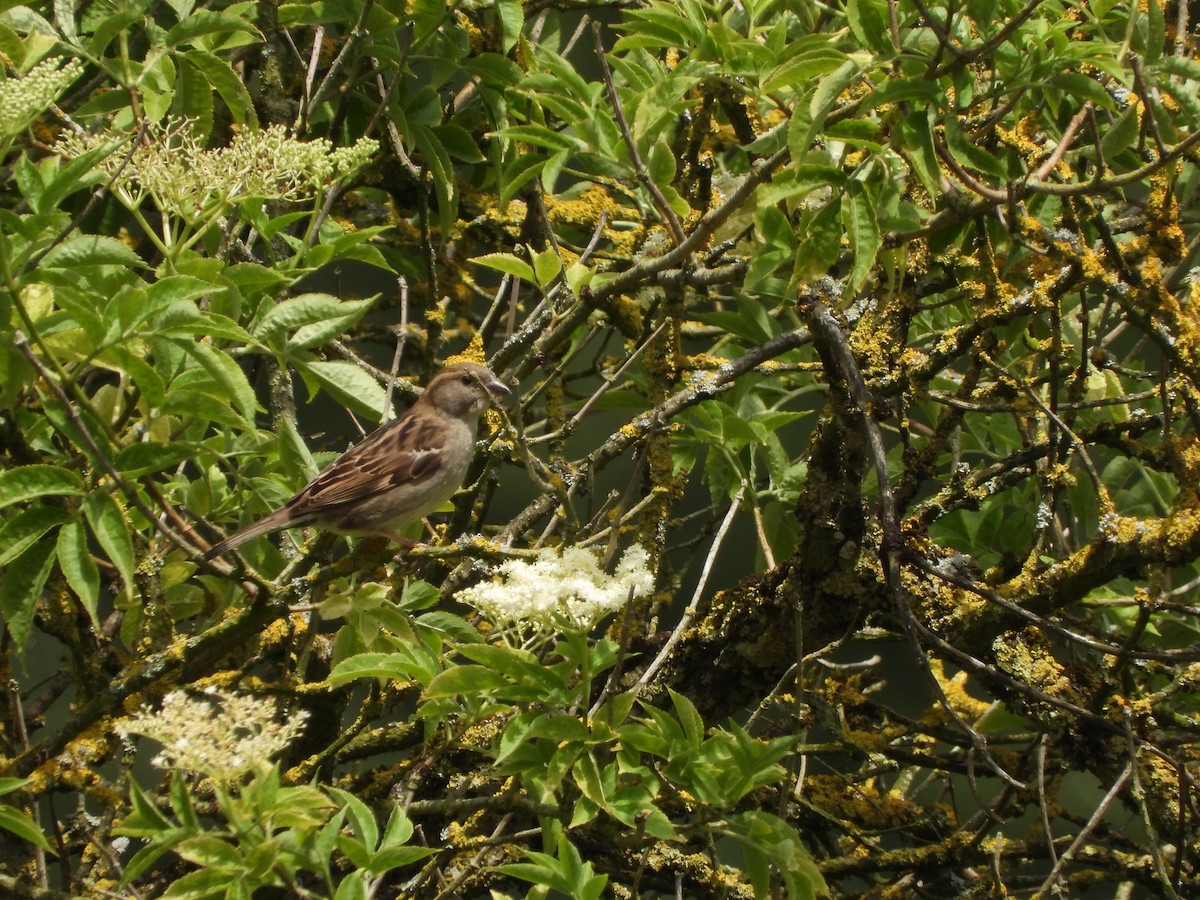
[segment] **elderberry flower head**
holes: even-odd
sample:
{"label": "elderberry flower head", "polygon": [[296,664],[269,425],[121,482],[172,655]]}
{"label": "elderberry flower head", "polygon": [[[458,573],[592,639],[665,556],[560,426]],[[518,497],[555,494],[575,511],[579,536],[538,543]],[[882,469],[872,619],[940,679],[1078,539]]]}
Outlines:
{"label": "elderberry flower head", "polygon": [[641,545],[635,544],[625,551],[612,576],[604,572],[597,557],[585,548],[571,547],[545,551],[532,561],[512,560],[504,562],[497,571],[498,580],[473,586],[458,592],[457,598],[475,608],[499,625],[530,626],[541,629],[556,630],[565,620],[577,627],[589,629],[603,616],[619,609],[629,600],[647,596],[653,588],[654,577],[648,566],[648,554]]}
{"label": "elderberry flower head", "polygon": [[[225,147],[204,148],[201,137],[189,121],[172,120],[149,126],[131,154],[111,153],[98,166],[134,203],[149,195],[162,210],[186,220],[202,219],[223,206],[252,198],[300,201],[364,165],[378,150],[378,141],[363,138],[351,146],[335,148],[325,139],[304,141],[288,136],[283,126],[240,130]],[[128,135],[105,132],[89,135],[70,135],[55,147],[61,155],[74,158],[94,148],[127,139]]]}
{"label": "elderberry flower head", "polygon": [[217,781],[230,782],[263,765],[297,739],[303,729],[308,713],[299,711],[289,716],[286,722],[278,723],[275,702],[266,699],[224,692],[216,688],[207,688],[201,696],[174,691],[165,696],[158,711],[143,707],[140,712],[117,723],[116,730],[123,735],[138,734],[150,738],[164,745],[152,763],[161,768],[180,768],[204,774]]}

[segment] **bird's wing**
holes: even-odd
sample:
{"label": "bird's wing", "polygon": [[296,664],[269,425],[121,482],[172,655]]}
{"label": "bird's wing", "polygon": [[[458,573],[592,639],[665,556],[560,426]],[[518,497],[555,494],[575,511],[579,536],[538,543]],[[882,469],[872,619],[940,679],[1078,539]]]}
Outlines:
{"label": "bird's wing", "polygon": [[444,427],[434,418],[421,415],[411,415],[411,411],[382,427],[335,460],[287,504],[293,516],[300,517],[313,510],[354,502],[408,485],[415,486],[433,477],[444,464]]}

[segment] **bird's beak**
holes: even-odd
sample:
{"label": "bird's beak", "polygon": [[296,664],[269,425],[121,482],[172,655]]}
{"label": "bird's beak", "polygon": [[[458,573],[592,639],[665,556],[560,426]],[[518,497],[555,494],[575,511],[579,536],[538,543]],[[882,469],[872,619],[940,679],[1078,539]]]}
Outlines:
{"label": "bird's beak", "polygon": [[497,377],[493,376],[482,384],[494,398],[499,399],[509,396],[513,392]]}

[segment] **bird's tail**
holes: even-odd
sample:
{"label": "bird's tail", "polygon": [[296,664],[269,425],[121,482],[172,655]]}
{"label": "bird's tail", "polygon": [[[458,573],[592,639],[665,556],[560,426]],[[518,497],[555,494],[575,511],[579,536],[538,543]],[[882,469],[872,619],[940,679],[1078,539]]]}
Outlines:
{"label": "bird's tail", "polygon": [[203,554],[203,560],[211,560],[232,550],[255,537],[289,527],[293,524],[285,507],[270,514],[241,529],[218,543]]}

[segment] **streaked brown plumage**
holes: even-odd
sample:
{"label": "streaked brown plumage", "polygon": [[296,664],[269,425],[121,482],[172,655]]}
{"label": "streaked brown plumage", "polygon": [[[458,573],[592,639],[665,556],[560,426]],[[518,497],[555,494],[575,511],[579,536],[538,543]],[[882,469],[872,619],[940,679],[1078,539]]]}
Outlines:
{"label": "streaked brown plumage", "polygon": [[480,415],[492,399],[511,392],[485,365],[458,363],[439,370],[415,404],[395,420],[386,423],[332,462],[281,508],[224,539],[204,554],[205,559],[213,559],[260,535],[284,529],[309,525],[344,533],[369,533],[392,532],[420,519],[446,502],[460,488],[472,458]]}

